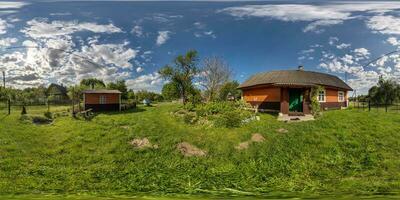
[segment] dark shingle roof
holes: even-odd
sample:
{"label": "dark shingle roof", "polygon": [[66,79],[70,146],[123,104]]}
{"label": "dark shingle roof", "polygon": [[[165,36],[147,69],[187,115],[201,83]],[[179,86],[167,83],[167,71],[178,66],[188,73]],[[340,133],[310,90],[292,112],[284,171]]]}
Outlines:
{"label": "dark shingle roof", "polygon": [[118,94],[122,93],[118,90],[108,90],[103,89],[99,90],[86,90],[82,92],[86,94],[90,93],[95,94],[93,93],[102,94]]}
{"label": "dark shingle roof", "polygon": [[317,85],[328,86],[339,88],[347,90],[352,90],[352,88],[343,81],[336,76],[328,74],[310,71],[298,70],[281,70],[279,71],[274,71],[256,74],[251,77],[239,86],[240,89],[253,86],[269,84],[275,85],[286,86],[294,85],[313,86]]}

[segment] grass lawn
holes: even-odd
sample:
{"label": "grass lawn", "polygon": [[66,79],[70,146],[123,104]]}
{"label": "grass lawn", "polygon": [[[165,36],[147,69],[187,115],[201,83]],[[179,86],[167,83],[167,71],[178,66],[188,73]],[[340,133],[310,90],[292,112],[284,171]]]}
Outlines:
{"label": "grass lawn", "polygon": [[[243,196],[283,194],[293,195],[358,194],[362,195],[375,194],[397,194],[400,190],[400,113],[369,112],[358,110],[342,110],[325,112],[322,118],[311,122],[285,123],[276,121],[276,117],[268,114],[261,114],[261,120],[251,122],[240,128],[230,129],[188,125],[169,114],[179,106],[175,104],[160,104],[153,107],[140,107],[132,112],[98,114],[92,121],[75,120],[70,117],[57,118],[52,125],[36,125],[19,121],[20,110],[13,110],[12,116],[0,115],[0,196],[18,199],[30,199],[38,195],[38,199],[53,199],[40,194],[70,195],[64,199],[92,199],[78,194],[107,196],[120,195],[138,195],[142,194],[160,196],[175,194],[186,195],[236,195]],[[185,140],[208,152],[206,157],[184,157],[176,149],[176,144]],[[153,143],[159,145],[158,149],[135,150],[129,143],[132,139],[146,137]],[[238,143],[248,140],[253,133],[260,133],[267,139],[262,143],[252,143],[248,149],[240,151],[234,148]],[[37,114],[46,111],[44,107],[32,109],[28,107],[28,113],[33,112]],[[287,133],[277,132],[281,128],[287,129]],[[22,196],[12,197],[14,193]]]}

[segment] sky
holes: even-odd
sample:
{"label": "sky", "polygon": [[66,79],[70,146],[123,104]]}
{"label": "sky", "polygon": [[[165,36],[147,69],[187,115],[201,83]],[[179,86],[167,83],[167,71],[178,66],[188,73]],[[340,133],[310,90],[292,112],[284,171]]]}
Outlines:
{"label": "sky", "polygon": [[400,49],[400,2],[392,1],[212,1],[205,2],[197,1],[149,1],[145,2],[131,1],[48,1],[36,1],[0,2],[0,71],[6,71],[8,85],[18,88],[32,87],[54,83],[69,85],[77,83],[84,78],[95,77],[107,82],[124,79],[130,89],[160,91],[165,81],[157,72],[161,67],[172,62],[174,57],[192,49],[197,50],[201,59],[212,56],[222,57],[234,71],[234,79],[242,82],[255,73],[276,70],[296,69],[300,64],[307,70],[333,74],[341,78],[360,94],[365,93],[375,84],[380,76],[400,81],[400,53],[389,54],[371,63],[369,62],[385,54]]}

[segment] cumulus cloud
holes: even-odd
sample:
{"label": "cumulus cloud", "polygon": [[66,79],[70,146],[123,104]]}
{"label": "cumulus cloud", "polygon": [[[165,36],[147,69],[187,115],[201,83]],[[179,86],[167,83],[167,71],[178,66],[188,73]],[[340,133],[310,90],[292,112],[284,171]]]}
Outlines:
{"label": "cumulus cloud", "polygon": [[172,32],[168,31],[159,31],[158,34],[156,41],[156,43],[159,47],[160,46],[165,43],[166,43],[166,42],[170,37],[170,33]]}
{"label": "cumulus cloud", "polygon": [[[0,60],[7,69],[9,75],[14,78],[9,82],[15,87],[22,88],[42,84],[46,84],[51,80],[66,84],[74,84],[84,78],[93,77],[100,78],[107,82],[131,77],[131,71],[135,70],[131,62],[138,54],[139,50],[129,48],[130,44],[126,41],[121,43],[100,43],[100,36],[96,35],[91,36],[84,40],[78,36],[74,37],[73,34],[79,31],[85,31],[91,33],[105,33],[109,34],[121,32],[121,29],[111,24],[103,25],[92,23],[73,21],[55,21],[39,20],[33,19],[27,23],[27,26],[21,31],[25,33],[27,40],[23,41],[22,45],[28,48],[24,50],[17,50],[11,53],[4,54],[0,56]],[[6,46],[11,44],[17,42],[16,38],[5,38],[0,41],[0,45]]]}
{"label": "cumulus cloud", "polygon": [[112,24],[101,25],[96,23],[83,22],[73,21],[54,21],[50,22],[46,19],[34,19],[27,22],[28,26],[20,31],[32,38],[55,38],[59,36],[72,34],[76,32],[83,31],[88,31],[96,33],[115,33],[122,32],[122,30]]}
{"label": "cumulus cloud", "polygon": [[131,32],[132,34],[138,37],[142,37],[143,35],[143,28],[141,26],[137,25],[136,25],[132,28]]}
{"label": "cumulus cloud", "polygon": [[351,44],[343,43],[340,44],[335,46],[339,49],[343,49],[347,48],[351,46]]}
{"label": "cumulus cloud", "polygon": [[343,21],[358,17],[353,13],[358,12],[385,13],[396,9],[400,9],[400,2],[394,2],[341,2],[339,3],[330,3],[317,5],[297,4],[285,4],[263,5],[249,5],[230,7],[219,10],[218,12],[225,13],[233,16],[242,18],[247,17],[260,17],[280,20],[290,22],[301,21],[312,22],[303,29],[304,32],[312,31],[318,33],[324,31],[319,28],[343,23]]}
{"label": "cumulus cloud", "polygon": [[6,20],[0,19],[0,35],[3,34],[5,34],[7,32],[7,28],[11,26],[10,25],[9,22],[8,24]]}
{"label": "cumulus cloud", "polygon": [[369,19],[366,23],[368,28],[369,28],[375,32],[378,32],[384,34],[400,34],[400,17],[396,17],[388,15],[387,16],[383,15],[379,15],[381,16],[374,16]]}
{"label": "cumulus cloud", "polygon": [[140,73],[144,71],[145,70],[141,67],[137,67],[136,70],[137,73]]}
{"label": "cumulus cloud", "polygon": [[159,91],[161,87],[164,83],[165,82],[162,78],[160,74],[156,72],[153,72],[153,73],[142,75],[134,79],[128,79],[126,82],[128,88],[132,89],[135,91],[142,90],[146,90],[159,92]]}
{"label": "cumulus cloud", "polygon": [[398,38],[394,37],[389,37],[386,41],[390,44],[394,46],[396,46],[400,45],[400,41],[396,39]]}
{"label": "cumulus cloud", "polygon": [[17,42],[18,42],[18,39],[17,38],[13,38],[7,37],[8,38],[4,38],[0,39],[0,47],[8,47]]}

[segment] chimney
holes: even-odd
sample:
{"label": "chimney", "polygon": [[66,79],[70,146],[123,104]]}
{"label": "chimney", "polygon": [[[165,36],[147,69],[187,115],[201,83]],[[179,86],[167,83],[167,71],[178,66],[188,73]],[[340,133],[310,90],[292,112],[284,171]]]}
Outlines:
{"label": "chimney", "polygon": [[299,71],[304,71],[304,67],[301,65],[299,65],[298,68]]}

